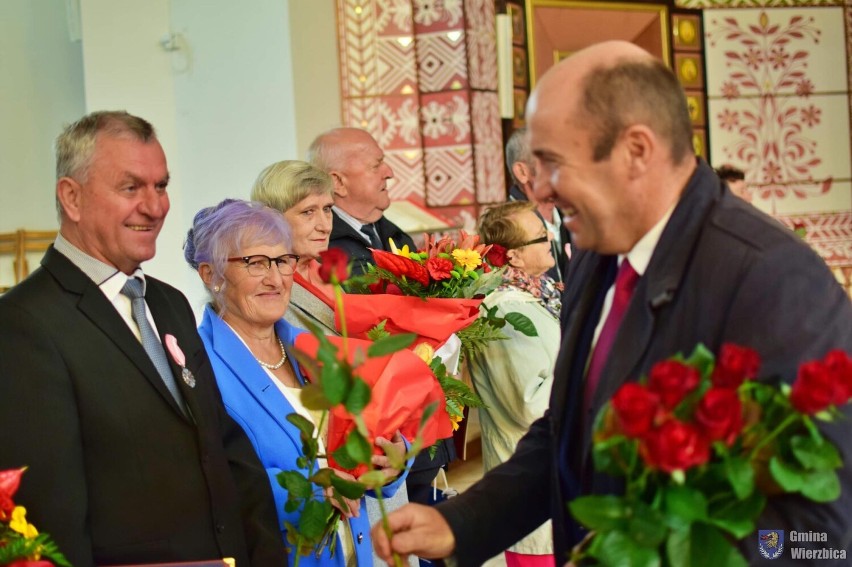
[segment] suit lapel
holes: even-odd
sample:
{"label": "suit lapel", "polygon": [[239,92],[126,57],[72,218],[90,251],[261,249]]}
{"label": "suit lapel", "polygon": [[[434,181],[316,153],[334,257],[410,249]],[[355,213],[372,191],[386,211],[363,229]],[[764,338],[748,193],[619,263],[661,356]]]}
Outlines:
{"label": "suit lapel", "polygon": [[[289,438],[297,450],[301,451],[302,446],[296,428],[286,420],[286,415],[296,412],[287,399],[257,362],[248,349],[225,322],[209,307],[204,311],[205,325],[210,329],[211,345],[215,354],[228,368],[232,376],[229,378],[239,382],[247,392]],[[301,378],[289,348],[285,346],[290,364],[293,365],[296,376]],[[280,334],[282,341],[289,342],[286,335]],[[228,377],[218,376],[219,381]]]}
{"label": "suit lapel", "polygon": [[[53,276],[66,291],[78,296],[77,309],[104,333],[105,337],[126,355],[129,360],[155,389],[159,391],[165,401],[171,405],[175,411],[182,414],[151,360],[139,341],[129,328],[112,303],[106,298],[97,285],[67,258],[51,247],[42,260],[42,264]],[[158,329],[162,333],[159,321],[155,313]]]}

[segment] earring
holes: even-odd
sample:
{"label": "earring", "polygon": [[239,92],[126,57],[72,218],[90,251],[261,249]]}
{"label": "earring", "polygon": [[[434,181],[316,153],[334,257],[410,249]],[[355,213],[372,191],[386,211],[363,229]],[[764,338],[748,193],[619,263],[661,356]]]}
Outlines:
{"label": "earring", "polygon": [[214,292],[217,293],[220,291],[220,286],[216,285],[213,289]]}

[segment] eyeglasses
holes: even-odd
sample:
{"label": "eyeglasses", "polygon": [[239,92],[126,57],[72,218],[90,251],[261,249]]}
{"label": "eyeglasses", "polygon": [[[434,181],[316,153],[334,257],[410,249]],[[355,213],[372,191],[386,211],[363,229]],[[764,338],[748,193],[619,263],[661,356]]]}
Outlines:
{"label": "eyeglasses", "polygon": [[545,235],[525,242],[518,246],[519,248],[530,245],[541,243],[549,242],[550,235],[546,234]]}
{"label": "eyeglasses", "polygon": [[265,255],[256,255],[241,257],[226,258],[228,262],[243,262],[250,276],[260,277],[265,276],[268,272],[273,262],[279,274],[283,276],[292,275],[299,260],[300,256],[293,254],[285,254],[278,257],[272,258]]}

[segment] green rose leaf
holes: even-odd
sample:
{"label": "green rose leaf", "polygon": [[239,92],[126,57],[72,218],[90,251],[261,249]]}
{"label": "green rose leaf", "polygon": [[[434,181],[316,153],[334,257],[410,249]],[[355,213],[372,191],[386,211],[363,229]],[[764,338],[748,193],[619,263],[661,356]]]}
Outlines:
{"label": "green rose leaf", "polygon": [[657,548],[644,547],[633,540],[626,534],[620,531],[611,531],[599,536],[599,544],[594,547],[594,556],[598,558],[602,564],[611,567],[659,567],[662,562]]}
{"label": "green rose leaf", "polygon": [[300,399],[306,409],[316,411],[324,411],[330,409],[331,405],[329,401],[326,397],[322,388],[319,384],[311,383],[307,383],[301,388]]}
{"label": "green rose leaf", "polygon": [[356,429],[351,431],[347,438],[345,443],[333,453],[334,458],[344,469],[353,469],[360,464],[369,464],[372,455],[371,448],[369,443],[359,431]]}
{"label": "green rose leaf", "polygon": [[312,541],[318,541],[324,532],[327,521],[332,511],[332,505],[327,501],[323,501],[311,500],[307,502],[299,520],[298,532],[304,537]]}
{"label": "green rose leaf", "polygon": [[337,359],[333,359],[323,365],[320,382],[326,398],[331,405],[337,405],[342,403],[345,399],[351,386],[351,378],[346,370]]}
{"label": "green rose leaf", "polygon": [[286,513],[292,513],[298,510],[301,504],[300,500],[294,499],[289,499],[285,502],[284,509]]}
{"label": "green rose leaf", "polygon": [[633,509],[633,515],[628,522],[628,532],[631,538],[637,543],[645,547],[657,548],[664,540],[667,534],[667,526],[665,525],[663,516],[660,511],[650,507],[642,502],[637,502]]}
{"label": "green rose leaf", "polygon": [[785,462],[777,456],[775,456],[770,459],[769,469],[775,481],[785,490],[789,492],[795,492],[800,490],[803,486],[807,477],[806,473],[797,466]]}
{"label": "green rose leaf", "polygon": [[680,527],[684,528],[688,525],[696,521],[707,519],[707,502],[705,496],[697,490],[684,486],[673,486],[665,490],[665,509],[667,518],[670,524],[674,527]]}
{"label": "green rose leaf", "polygon": [[291,413],[286,416],[287,421],[296,426],[303,436],[311,437],[313,435],[315,428],[314,424],[306,418],[296,413]]}
{"label": "green rose leaf", "polygon": [[410,333],[391,335],[377,340],[370,345],[367,351],[368,357],[377,357],[391,354],[409,347],[414,341],[417,335]]}
{"label": "green rose leaf", "polygon": [[828,442],[821,438],[819,440],[815,439],[811,436],[795,436],[790,440],[790,444],[793,454],[801,465],[806,469],[828,470],[838,468],[842,465],[842,461],[836,448],[832,443]]}
{"label": "green rose leaf", "polygon": [[368,489],[374,490],[384,485],[388,479],[382,471],[374,470],[375,471],[370,471],[360,476],[357,480],[362,484]]}
{"label": "green rose leaf", "polygon": [[337,492],[344,497],[353,500],[360,499],[366,491],[367,487],[360,482],[347,480],[336,475],[331,475],[331,484]]}
{"label": "green rose leaf", "polygon": [[699,523],[692,524],[689,551],[689,566],[694,567],[748,567],[748,564],[740,553],[718,529],[710,525]]}
{"label": "green rose leaf", "polygon": [[288,470],[277,473],[277,479],[280,485],[287,490],[290,496],[298,498],[306,498],[310,496],[311,492],[311,484],[302,474],[296,471]]}
{"label": "green rose leaf", "polygon": [[725,460],[724,468],[727,479],[738,499],[742,500],[749,496],[753,492],[755,484],[754,472],[748,461],[741,457],[736,457]]}
{"label": "green rose leaf", "polygon": [[517,331],[527,336],[532,337],[538,336],[537,330],[531,319],[521,313],[513,312],[505,314],[505,320]]}
{"label": "green rose leaf", "polygon": [[703,344],[698,343],[692,353],[684,361],[684,363],[697,369],[703,378],[709,378],[713,370],[715,357],[712,352]]}
{"label": "green rose leaf", "polygon": [[331,479],[334,475],[333,469],[328,468],[324,468],[319,470],[308,479],[313,483],[322,487],[326,488],[332,485]]}
{"label": "green rose leaf", "polygon": [[592,496],[579,497],[569,503],[568,507],[573,516],[585,526],[591,530],[596,530],[601,532],[621,529],[625,529],[629,511],[629,505],[626,499],[612,495]]}
{"label": "green rose leaf", "polygon": [[369,385],[359,377],[355,376],[353,381],[352,386],[345,401],[345,407],[347,411],[353,414],[360,414],[368,404],[371,398],[371,390]]}
{"label": "green rose leaf", "polygon": [[839,480],[837,474],[832,470],[823,470],[809,473],[806,475],[806,479],[800,491],[806,497],[817,502],[825,503],[830,502],[839,498],[841,491]]}

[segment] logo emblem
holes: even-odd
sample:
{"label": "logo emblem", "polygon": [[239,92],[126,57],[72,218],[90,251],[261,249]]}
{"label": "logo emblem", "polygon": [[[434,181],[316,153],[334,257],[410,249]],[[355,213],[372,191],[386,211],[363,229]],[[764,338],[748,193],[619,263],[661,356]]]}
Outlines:
{"label": "logo emblem", "polygon": [[758,530],[758,545],[761,556],[767,559],[773,560],[778,558],[782,555],[784,546],[784,530]]}

